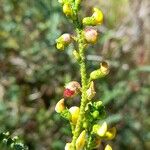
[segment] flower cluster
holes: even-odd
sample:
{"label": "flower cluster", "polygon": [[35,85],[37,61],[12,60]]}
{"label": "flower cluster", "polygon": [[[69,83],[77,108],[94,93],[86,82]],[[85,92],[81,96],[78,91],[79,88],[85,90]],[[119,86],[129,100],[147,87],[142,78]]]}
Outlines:
{"label": "flower cluster", "polygon": [[[104,120],[106,116],[105,109],[104,105],[103,105],[102,101],[95,99],[96,92],[95,87],[95,81],[104,77],[109,73],[109,64],[105,61],[101,62],[99,68],[93,71],[88,75],[86,70],[85,57],[85,51],[88,45],[96,43],[98,39],[98,35],[99,35],[97,30],[94,26],[102,24],[103,20],[103,15],[102,11],[97,8],[93,8],[93,14],[89,17],[84,17],[81,22],[78,18],[78,13],[81,0],[59,0],[59,3],[61,3],[64,14],[74,23],[76,27],[76,31],[74,35],[67,33],[60,36],[56,41],[56,46],[58,50],[63,50],[72,42],[76,42],[78,49],[72,51],[73,55],[80,67],[81,80],[81,84],[76,81],[71,81],[65,85],[63,94],[63,98],[56,104],[55,111],[65,118],[70,122],[71,127],[73,136],[72,141],[66,144],[65,150],[90,150],[98,148],[103,140],[111,140],[115,137],[116,133],[116,127],[108,128],[107,124]],[[74,106],[67,108],[66,104],[65,104],[67,100],[73,98],[79,94],[81,95],[81,102],[80,107]],[[106,145],[104,150],[112,150],[111,145]]]}

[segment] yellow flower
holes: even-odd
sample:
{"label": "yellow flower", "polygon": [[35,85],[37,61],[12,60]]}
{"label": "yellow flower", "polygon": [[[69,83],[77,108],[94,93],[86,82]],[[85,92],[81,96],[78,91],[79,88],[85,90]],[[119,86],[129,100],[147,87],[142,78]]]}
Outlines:
{"label": "yellow flower", "polygon": [[74,106],[70,108],[69,111],[71,114],[71,120],[74,125],[76,124],[79,114],[80,110],[79,107],[75,106]]}
{"label": "yellow flower", "polygon": [[55,111],[58,113],[61,113],[64,109],[65,111],[64,99],[62,99],[59,101],[58,102],[55,107]]}
{"label": "yellow flower", "polygon": [[56,48],[60,50],[64,50],[64,44],[62,43],[57,43],[56,46]]}
{"label": "yellow flower", "polygon": [[109,67],[107,62],[102,62],[100,65],[100,69],[95,70],[92,72],[91,72],[90,76],[91,80],[93,80],[104,77],[105,76],[109,73]]}
{"label": "yellow flower", "polygon": [[114,138],[116,135],[116,129],[117,128],[113,127],[107,131],[105,135],[106,139],[110,140],[114,139]]}
{"label": "yellow flower", "polygon": [[99,25],[103,23],[103,15],[102,11],[97,8],[94,8],[93,11],[93,13],[91,17],[85,17],[82,21],[83,25],[88,25],[92,26]]}
{"label": "yellow flower", "polygon": [[108,144],[107,144],[104,150],[112,150],[112,147]]}
{"label": "yellow flower", "polygon": [[105,121],[100,127],[97,132],[98,135],[102,137],[104,136],[107,130],[107,123]]}
{"label": "yellow flower", "polygon": [[103,15],[102,11],[97,8],[94,8],[93,10],[94,12],[92,16],[94,19],[96,24],[98,25],[103,23]]}
{"label": "yellow flower", "polygon": [[65,3],[63,6],[63,11],[66,16],[72,16],[73,12],[72,11],[71,5],[69,3]]}
{"label": "yellow flower", "polygon": [[86,131],[84,129],[84,132],[83,130],[76,141],[76,150],[82,150],[84,148],[86,140]]}
{"label": "yellow flower", "polygon": [[107,123],[105,122],[101,125],[99,125],[97,124],[93,126],[93,132],[99,136],[101,137],[105,137],[104,136],[107,131]]}

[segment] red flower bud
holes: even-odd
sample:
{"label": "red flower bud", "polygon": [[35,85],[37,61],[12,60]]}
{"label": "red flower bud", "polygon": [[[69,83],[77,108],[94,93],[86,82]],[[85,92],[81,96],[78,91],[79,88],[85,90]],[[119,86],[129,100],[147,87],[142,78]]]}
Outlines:
{"label": "red flower bud", "polygon": [[74,96],[75,93],[76,92],[69,89],[65,89],[64,92],[64,97],[70,97]]}
{"label": "red flower bud", "polygon": [[64,93],[64,97],[74,97],[79,91],[81,87],[79,83],[75,81],[71,81],[73,82],[69,82],[65,87]]}

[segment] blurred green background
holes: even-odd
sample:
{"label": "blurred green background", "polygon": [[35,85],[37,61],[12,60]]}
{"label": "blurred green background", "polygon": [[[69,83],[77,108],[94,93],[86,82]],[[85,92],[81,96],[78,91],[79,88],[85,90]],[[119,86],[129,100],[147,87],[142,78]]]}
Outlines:
{"label": "blurred green background", "polygon": [[[60,4],[55,0],[0,0],[0,132],[10,131],[13,136],[18,135],[30,150],[63,150],[66,142],[70,140],[71,134],[68,122],[62,119],[54,110],[55,105],[62,96],[64,84],[69,81],[74,80],[80,81],[79,68],[72,56],[72,45],[62,53],[55,49],[55,39],[63,33],[68,32],[73,34],[74,30],[72,23],[68,21],[62,12]],[[97,95],[104,103],[106,107],[108,115],[107,120],[111,125],[115,125],[117,129],[117,136],[111,143],[115,150],[150,150],[150,56],[150,4],[149,0],[95,0],[91,1],[87,0],[83,0],[81,14],[82,18],[91,14],[91,8],[95,6],[103,10],[105,18],[104,24],[97,28],[100,33],[100,37],[97,44],[88,48],[87,63],[87,68],[89,72],[99,67],[99,62],[105,59],[109,61],[111,65],[111,71],[108,77],[97,81],[96,85]],[[79,98],[69,102],[73,105],[79,102]]]}

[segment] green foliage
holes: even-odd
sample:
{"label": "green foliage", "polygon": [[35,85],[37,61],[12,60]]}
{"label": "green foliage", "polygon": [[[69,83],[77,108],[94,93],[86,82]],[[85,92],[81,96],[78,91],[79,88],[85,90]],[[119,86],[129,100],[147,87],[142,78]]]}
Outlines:
{"label": "green foliage", "polygon": [[17,136],[13,137],[13,138],[9,136],[11,135],[7,132],[8,133],[0,133],[0,145],[1,143],[0,147],[3,149],[18,150],[28,150],[28,148],[23,144],[21,142]]}

